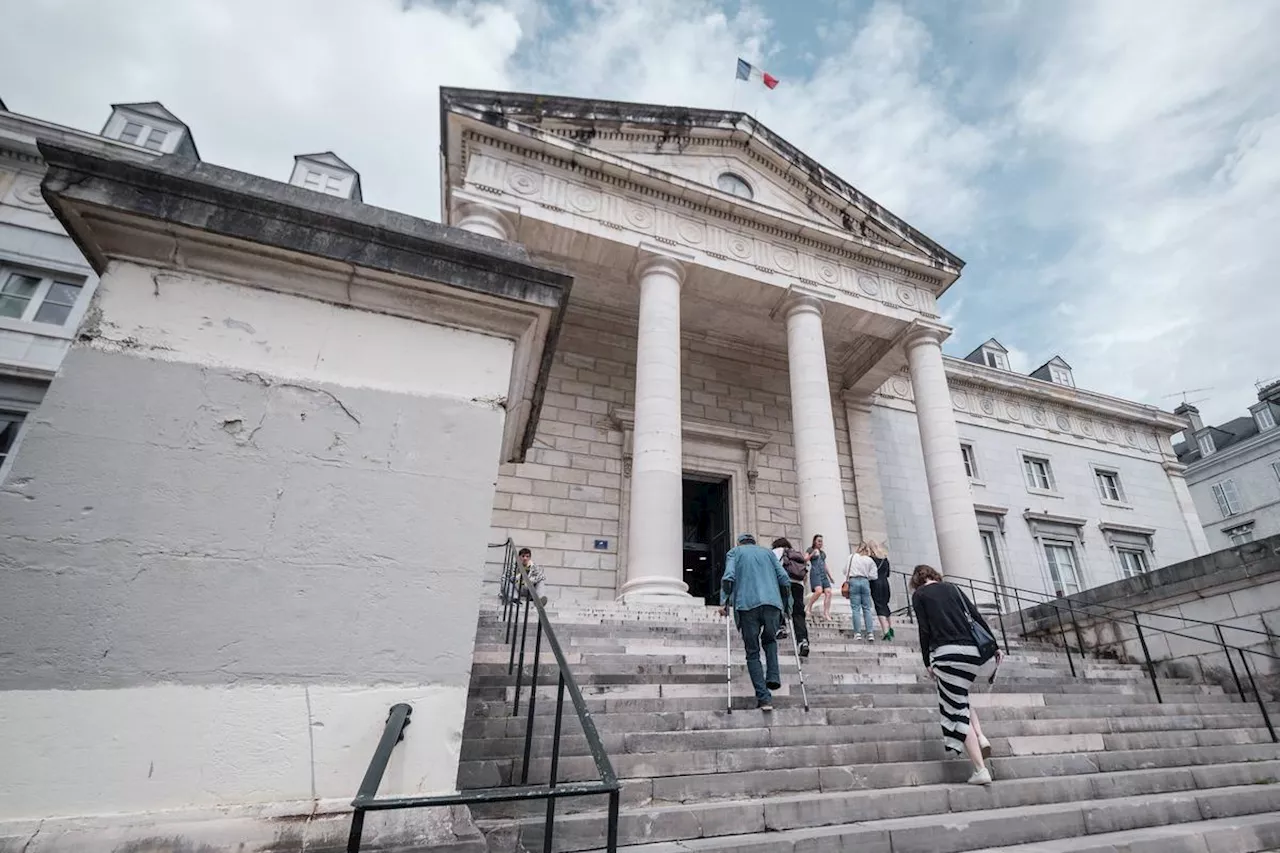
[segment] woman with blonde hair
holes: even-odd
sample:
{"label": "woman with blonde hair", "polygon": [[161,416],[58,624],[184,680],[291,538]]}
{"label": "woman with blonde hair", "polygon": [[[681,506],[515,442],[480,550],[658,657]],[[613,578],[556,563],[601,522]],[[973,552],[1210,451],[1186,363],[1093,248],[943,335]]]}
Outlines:
{"label": "woman with blonde hair", "polygon": [[883,641],[892,641],[894,637],[890,604],[891,596],[891,569],[886,550],[882,544],[876,541],[867,541],[868,554],[877,567],[877,576],[870,581],[872,603],[881,628]]}
{"label": "woman with blonde hair", "polygon": [[877,576],[876,564],[870,557],[871,550],[868,542],[862,542],[850,557],[846,569],[845,587],[851,606],[852,627],[855,633],[855,640],[863,640],[863,630],[862,625],[865,620],[866,640],[871,643],[875,640],[871,586],[871,580]]}
{"label": "woman with blonde hair", "polygon": [[945,749],[950,752],[967,755],[974,768],[968,783],[978,785],[991,785],[992,777],[984,762],[990,753],[990,743],[983,733],[977,712],[970,705],[970,689],[979,670],[994,656],[998,666],[1004,655],[978,610],[959,587],[945,582],[937,570],[927,565],[917,565],[913,572],[910,585],[923,658],[930,677],[936,682],[939,700],[940,720]]}

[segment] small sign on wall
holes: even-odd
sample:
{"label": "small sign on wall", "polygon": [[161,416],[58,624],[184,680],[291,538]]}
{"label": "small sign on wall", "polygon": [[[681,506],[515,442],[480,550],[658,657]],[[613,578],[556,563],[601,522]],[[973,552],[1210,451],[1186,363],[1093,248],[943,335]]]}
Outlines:
{"label": "small sign on wall", "polygon": [[594,539],[594,549],[599,550],[607,550],[610,542],[606,539]]}

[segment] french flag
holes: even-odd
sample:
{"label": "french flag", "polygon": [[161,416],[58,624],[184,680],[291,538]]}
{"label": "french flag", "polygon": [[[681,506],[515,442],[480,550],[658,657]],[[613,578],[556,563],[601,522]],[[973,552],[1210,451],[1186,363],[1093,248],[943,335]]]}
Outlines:
{"label": "french flag", "polygon": [[779,79],[750,64],[741,58],[737,59],[736,79],[743,80],[760,79],[768,89],[774,89],[779,83]]}

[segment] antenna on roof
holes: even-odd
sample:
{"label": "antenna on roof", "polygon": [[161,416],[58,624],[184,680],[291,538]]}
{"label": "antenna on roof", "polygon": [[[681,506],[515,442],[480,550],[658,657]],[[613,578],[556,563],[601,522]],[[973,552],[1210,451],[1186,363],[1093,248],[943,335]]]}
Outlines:
{"label": "antenna on roof", "polygon": [[1184,405],[1193,404],[1206,401],[1211,398],[1207,397],[1199,398],[1195,400],[1189,400],[1188,395],[1202,392],[1216,390],[1212,387],[1203,387],[1205,388],[1187,389],[1173,393],[1174,394],[1164,395],[1163,399],[1168,399],[1178,397],[1182,398],[1181,403]]}

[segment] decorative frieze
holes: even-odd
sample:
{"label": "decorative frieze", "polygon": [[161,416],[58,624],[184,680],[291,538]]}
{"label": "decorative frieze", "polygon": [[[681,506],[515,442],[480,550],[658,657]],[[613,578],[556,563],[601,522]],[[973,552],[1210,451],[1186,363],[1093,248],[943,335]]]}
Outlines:
{"label": "decorative frieze", "polygon": [[[663,198],[661,205],[643,197],[638,190],[588,178],[572,178],[533,166],[528,152],[521,152],[519,160],[508,160],[474,147],[467,158],[466,184],[473,189],[501,187],[505,193],[548,210],[565,211],[615,229],[628,231],[659,241],[696,250],[718,260],[729,259],[771,275],[775,274],[828,287],[836,292],[867,299],[929,317],[939,317],[931,284],[914,280],[910,272],[887,264],[879,265],[866,258],[812,241],[742,220],[740,225],[730,217],[709,218],[709,212],[677,197]],[[864,239],[852,236],[854,243]]]}
{"label": "decorative frieze", "polygon": [[[1041,400],[1031,395],[1018,395],[1005,390],[996,390],[949,377],[948,381],[953,409],[958,415],[1002,423],[1012,428],[1023,427],[1028,431],[1039,430],[1062,437],[1072,437],[1147,455],[1161,455],[1161,449],[1158,435],[1149,428],[1095,411],[1065,406],[1059,402]],[[885,381],[876,393],[881,400],[914,402],[910,379],[906,374],[898,374]]]}

